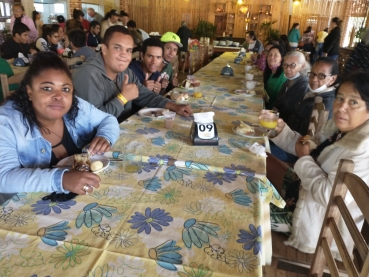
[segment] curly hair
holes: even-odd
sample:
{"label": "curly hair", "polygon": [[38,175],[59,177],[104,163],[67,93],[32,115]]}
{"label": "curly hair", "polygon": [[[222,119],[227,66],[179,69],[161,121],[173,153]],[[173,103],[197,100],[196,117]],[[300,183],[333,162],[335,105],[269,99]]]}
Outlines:
{"label": "curly hair", "polygon": [[[71,74],[66,64],[53,52],[48,51],[46,52],[40,52],[35,55],[32,63],[29,68],[25,74],[23,79],[20,84],[19,88],[4,101],[4,103],[8,101],[13,101],[13,108],[21,113],[23,117],[23,122],[25,126],[30,126],[32,131],[35,127],[38,128],[42,128],[43,127],[38,120],[32,103],[29,99],[27,92],[27,86],[32,86],[33,79],[44,73],[45,71],[53,69],[54,70],[59,70],[67,75],[71,80]],[[73,90],[73,97],[72,104],[69,110],[66,115],[67,119],[72,121],[73,126],[75,123],[75,119],[78,114],[78,100]]]}

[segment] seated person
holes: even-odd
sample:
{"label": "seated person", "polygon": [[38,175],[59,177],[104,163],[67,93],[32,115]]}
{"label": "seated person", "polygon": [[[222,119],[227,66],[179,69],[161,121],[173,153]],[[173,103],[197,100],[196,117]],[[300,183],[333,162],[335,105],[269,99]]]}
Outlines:
{"label": "seated person", "polygon": [[303,135],[307,135],[311,115],[315,99],[315,96],[321,96],[323,99],[323,104],[325,105],[325,109],[329,111],[328,119],[332,118],[332,108],[335,97],[335,85],[339,71],[337,63],[331,59],[326,57],[320,57],[314,64],[310,72],[306,73],[309,78],[308,91],[305,95],[302,101],[301,101],[294,106],[294,110],[290,116],[286,120],[286,122],[291,129]]}
{"label": "seated person", "polygon": [[160,93],[162,87],[161,82],[161,78],[160,73],[158,70],[160,63],[161,65],[163,54],[163,45],[161,41],[157,38],[149,38],[143,42],[140,61],[132,61],[129,66],[129,69],[133,71],[133,72],[141,83],[150,90],[156,93]]}
{"label": "seated person", "polygon": [[100,109],[113,115],[122,121],[132,115],[132,102],[141,107],[149,106],[170,109],[181,115],[188,116],[193,113],[191,109],[188,105],[178,105],[163,97],[151,91],[140,83],[137,77],[128,67],[132,57],[133,41],[128,29],[120,25],[108,27],[104,37],[102,47],[102,52],[91,58],[74,71],[72,76],[74,86],[78,95]]}
{"label": "seated person", "polygon": [[[311,67],[301,52],[297,51],[288,52],[285,57],[282,65],[284,69],[284,73],[288,81],[284,83],[279,93],[273,109],[279,111],[279,117],[286,121],[287,121],[294,111],[297,104],[300,103],[308,90],[308,79],[307,72],[309,72]],[[278,147],[272,142],[270,142],[271,153],[279,159],[285,162],[292,163],[296,161],[297,157],[287,153]]]}
{"label": "seated person", "polygon": [[120,15],[118,11],[114,9],[112,9],[105,15],[104,20],[101,24],[101,32],[100,34],[102,38],[104,37],[106,30],[112,26],[118,25],[122,25],[122,22],[118,20]]}
{"label": "seated person", "polygon": [[[0,58],[0,74],[4,74],[7,75],[8,78],[14,75],[13,71],[9,63],[4,59]],[[20,84],[9,84],[9,90],[12,91],[17,89],[19,85]],[[1,83],[0,81],[0,103],[2,103],[4,99],[3,98],[3,93]]]}
{"label": "seated person", "polygon": [[58,24],[52,24],[51,27],[58,32],[59,36],[59,38],[57,46],[58,53],[62,53],[65,49],[65,48],[69,47],[69,42],[68,37],[64,32],[64,30],[62,26]]}
{"label": "seated person", "polygon": [[278,44],[274,43],[275,42],[268,42],[265,46],[263,52],[260,54],[256,53],[252,54],[251,58],[252,62],[256,65],[259,70],[264,71],[266,66],[266,61],[270,48]]}
{"label": "seated person", "polygon": [[37,52],[33,49],[31,49],[29,44],[28,43],[28,37],[29,29],[25,24],[21,23],[15,23],[13,27],[12,33],[13,37],[9,39],[4,41],[4,42],[1,46],[1,54],[4,59],[9,59],[16,58],[18,57],[18,53],[22,53],[26,58],[28,56],[27,55],[32,53],[33,54]]}
{"label": "seated person", "polygon": [[150,38],[149,34],[143,30],[138,28],[137,29],[136,22],[132,20],[129,20],[127,23],[127,27],[129,30],[133,30],[138,32],[141,36],[143,41],[149,38]]}
{"label": "seated person", "polygon": [[159,66],[159,71],[161,72],[162,82],[162,90],[161,94],[164,94],[169,91],[178,86],[178,82],[177,73],[173,73],[173,68],[171,63],[177,55],[179,47],[183,46],[180,41],[180,39],[178,35],[172,32],[166,32],[161,38],[161,40],[164,44],[164,50],[162,62]]}
{"label": "seated person", "polygon": [[284,74],[282,65],[283,61],[283,57],[285,56],[284,48],[279,45],[274,45],[276,46],[271,47],[268,54],[267,59],[266,65],[263,76],[264,88],[269,98],[266,104],[266,109],[272,109],[278,97],[278,94],[281,89],[283,85],[287,80]]}
{"label": "seated person", "polygon": [[257,40],[256,34],[255,31],[248,31],[246,34],[246,38],[245,42],[242,45],[242,47],[246,49],[247,52],[252,52],[256,53],[261,54],[263,50],[263,45],[261,41]]}
{"label": "seated person", "polygon": [[140,60],[140,58],[142,47],[143,42],[142,37],[137,31],[131,30],[130,29],[130,33],[133,39],[134,45],[134,47],[132,51],[132,61],[139,60]]}
{"label": "seated person", "polygon": [[101,38],[99,34],[101,29],[101,26],[99,22],[97,21],[91,21],[90,24],[90,29],[87,35],[87,46],[94,48],[96,48],[101,42]]}
{"label": "seated person", "polygon": [[82,148],[90,143],[90,150],[93,154],[107,152],[119,137],[119,127],[116,118],[97,109],[87,102],[75,96],[70,73],[66,64],[53,52],[43,52],[36,54],[18,90],[8,97],[4,105],[0,107],[0,123],[2,127],[2,134],[0,138],[0,152],[2,156],[0,163],[0,193],[30,192],[48,192],[84,194],[91,192],[95,188],[99,186],[100,178],[92,172],[71,171],[65,168],[53,168],[61,159],[81,152]]}
{"label": "seated person", "polygon": [[86,45],[86,36],[83,30],[77,29],[73,29],[75,30],[71,30],[68,34],[68,36],[70,47],[74,53],[74,57],[78,57],[85,56],[86,61],[89,57],[95,56],[96,52],[91,48],[87,46]]}
{"label": "seated person", "polygon": [[311,66],[306,60],[304,54],[298,51],[292,51],[287,53],[282,64],[284,70],[284,74],[288,81],[283,84],[281,89],[278,94],[278,97],[276,101],[274,106],[274,110],[278,110],[279,114],[279,117],[286,121],[292,114],[294,110],[295,105],[303,100],[303,98],[308,90],[308,79],[307,72],[310,72]]}
{"label": "seated person", "polygon": [[[308,142],[303,144],[300,134],[291,130],[289,126],[280,118],[276,130],[278,135],[272,139],[277,145],[286,151],[299,157],[293,169],[284,166],[269,154],[267,160],[267,176],[288,204],[285,208],[281,209],[271,205],[271,222],[273,231],[292,232],[286,244],[308,253],[314,253],[330,196],[340,159],[351,159],[355,165],[353,173],[361,178],[369,185],[368,163],[369,153],[369,73],[359,72],[350,76],[338,87],[333,105],[333,118],[326,123],[320,132],[310,139],[316,143],[317,147],[313,150]],[[358,207],[349,192],[344,200],[357,226],[360,230],[364,219],[358,211]],[[340,222],[338,227],[350,254],[354,244],[344,223]],[[338,256],[337,249],[333,246],[334,258]]]}
{"label": "seated person", "polygon": [[52,51],[56,53],[57,51],[57,47],[59,40],[59,35],[58,31],[54,28],[47,26],[43,28],[43,36],[37,39],[35,44],[35,48],[38,52],[47,51]]}

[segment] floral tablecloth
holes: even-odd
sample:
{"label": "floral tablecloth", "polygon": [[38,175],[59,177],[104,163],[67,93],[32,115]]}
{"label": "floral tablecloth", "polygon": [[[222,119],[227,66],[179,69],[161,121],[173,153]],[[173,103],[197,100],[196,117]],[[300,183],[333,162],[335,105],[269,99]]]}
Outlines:
{"label": "floral tablecloth", "polygon": [[143,155],[143,166],[140,172],[133,174],[125,172],[121,161],[111,161],[110,166],[99,174],[102,181],[99,189],[88,195],[64,202],[52,202],[42,199],[43,193],[18,193],[0,206],[0,276],[83,276],[95,277],[136,276],[179,276],[183,277],[238,276],[262,276],[262,266],[265,247],[265,233],[269,228],[269,202],[283,208],[284,202],[265,177],[265,158],[255,156],[246,147],[257,141],[262,145],[263,139],[256,140],[239,136],[232,132],[232,126],[241,120],[257,122],[256,111],[262,109],[263,103],[260,97],[241,97],[233,95],[233,90],[241,87],[243,76],[243,66],[234,66],[235,77],[224,77],[219,75],[221,67],[227,62],[232,62],[235,55],[226,53],[195,74],[201,81],[204,99],[189,101],[195,110],[214,110],[221,145],[212,147],[192,146],[189,137],[189,129],[192,122],[188,118],[178,117],[172,130],[163,129],[163,120],[133,116],[120,125],[121,136],[113,150],[139,154]]}

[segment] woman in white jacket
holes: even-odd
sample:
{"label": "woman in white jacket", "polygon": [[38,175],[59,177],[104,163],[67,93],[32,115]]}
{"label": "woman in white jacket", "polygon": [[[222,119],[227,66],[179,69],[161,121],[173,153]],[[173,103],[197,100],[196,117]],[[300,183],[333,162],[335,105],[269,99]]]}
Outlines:
{"label": "woman in white jacket", "polygon": [[[299,157],[293,169],[281,170],[283,168],[276,158],[268,157],[267,162],[267,176],[279,177],[283,182],[274,184],[286,201],[287,207],[283,210],[272,207],[272,229],[276,231],[291,232],[289,239],[285,243],[307,253],[314,253],[340,159],[351,159],[355,164],[354,173],[364,180],[369,185],[368,163],[369,159],[369,73],[360,72],[349,76],[338,88],[333,106],[333,118],[327,122],[320,132],[311,139],[317,144],[317,148],[312,150],[309,143],[302,144],[300,134],[293,131],[280,118],[276,130],[277,135],[272,140],[277,145],[286,151]],[[357,226],[361,228],[363,219],[357,206],[350,193],[344,199]],[[352,250],[354,244],[345,225],[341,220],[339,227],[348,248]],[[336,258],[340,259],[336,246],[332,246]]]}

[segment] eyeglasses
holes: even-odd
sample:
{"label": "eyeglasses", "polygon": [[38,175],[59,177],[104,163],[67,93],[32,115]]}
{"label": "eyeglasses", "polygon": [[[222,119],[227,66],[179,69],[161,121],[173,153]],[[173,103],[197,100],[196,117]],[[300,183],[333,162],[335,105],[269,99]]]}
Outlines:
{"label": "eyeglasses", "polygon": [[288,67],[292,69],[294,69],[296,66],[296,64],[294,63],[289,64],[285,63],[283,63],[282,67],[285,69],[289,68]]}
{"label": "eyeglasses", "polygon": [[326,75],[321,73],[317,74],[316,74],[312,72],[308,72],[307,75],[309,78],[312,78],[316,77],[320,80],[324,80],[327,76],[334,76],[332,75]]}
{"label": "eyeglasses", "polygon": [[22,10],[18,9],[17,10],[13,10],[13,12],[22,12]]}

